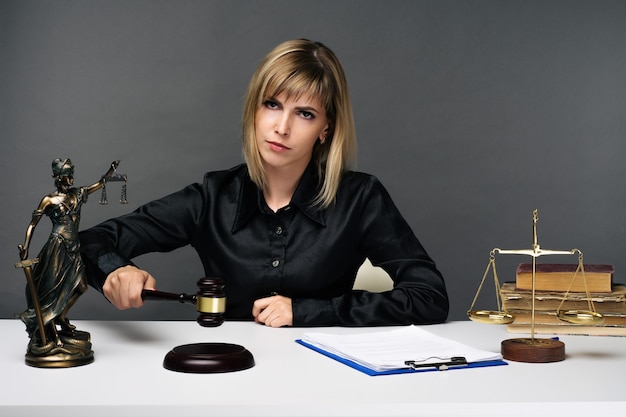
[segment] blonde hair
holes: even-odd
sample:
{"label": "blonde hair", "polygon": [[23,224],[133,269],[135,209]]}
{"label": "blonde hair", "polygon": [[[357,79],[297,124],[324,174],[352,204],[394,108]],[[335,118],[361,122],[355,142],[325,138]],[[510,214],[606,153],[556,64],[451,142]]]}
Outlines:
{"label": "blonde hair", "polygon": [[313,151],[313,158],[316,164],[321,182],[320,191],[312,203],[324,208],[329,206],[335,198],[342,174],[345,170],[353,168],[356,161],[356,136],[351,103],[346,79],[342,66],[333,52],[323,44],[304,39],[286,41],[274,48],[260,63],[250,81],[244,102],[242,124],[243,153],[252,180],[259,188],[264,189],[266,184],[263,161],[258,150],[255,133],[255,114],[267,99],[284,93],[289,97],[297,98],[304,96],[318,97],[325,109],[330,127],[325,143],[316,142]]}

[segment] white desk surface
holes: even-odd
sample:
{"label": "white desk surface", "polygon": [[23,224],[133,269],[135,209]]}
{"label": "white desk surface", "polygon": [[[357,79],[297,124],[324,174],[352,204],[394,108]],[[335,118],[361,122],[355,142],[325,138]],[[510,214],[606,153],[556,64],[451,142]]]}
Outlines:
{"label": "white desk surface", "polygon": [[[217,328],[202,328],[194,322],[76,321],[77,328],[91,332],[96,361],[86,366],[61,369],[41,369],[25,366],[24,355],[28,340],[23,323],[17,320],[0,320],[0,416],[6,417],[39,415],[48,417],[151,416],[369,416],[567,416],[625,415],[626,404],[626,338],[612,337],[565,336],[566,360],[557,363],[535,364],[510,362],[505,366],[371,377],[293,342],[307,331],[346,333],[385,331],[391,328],[269,328],[250,322],[228,322]],[[243,345],[255,356],[256,366],[248,370],[221,374],[192,374],[173,372],[161,367],[165,354],[175,346],[197,342],[225,342]],[[499,352],[501,340],[523,336],[507,334],[505,327],[464,321],[424,327],[429,331],[483,349]]]}

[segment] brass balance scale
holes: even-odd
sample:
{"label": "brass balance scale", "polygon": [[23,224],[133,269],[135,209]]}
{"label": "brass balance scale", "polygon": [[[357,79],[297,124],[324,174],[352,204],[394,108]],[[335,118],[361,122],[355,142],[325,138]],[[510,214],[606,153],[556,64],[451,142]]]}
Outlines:
{"label": "brass balance scale", "polygon": [[[532,278],[531,327],[530,338],[517,338],[504,340],[501,344],[501,352],[504,359],[521,362],[545,363],[565,360],[564,343],[558,340],[535,338],[535,295],[536,259],[541,256],[548,255],[578,255],[578,265],[570,284],[570,288],[566,291],[556,312],[558,319],[569,323],[583,325],[594,325],[601,324],[604,320],[603,315],[596,312],[587,284],[584,269],[583,254],[579,249],[563,250],[549,250],[541,249],[537,239],[537,227],[538,213],[536,208],[533,212],[533,241],[531,249],[505,250],[494,248],[490,253],[490,259],[478,289],[467,314],[470,319],[477,322],[491,324],[511,324],[515,319],[514,315],[509,313],[502,308],[502,301],[501,288],[496,271],[495,254],[504,254],[527,255],[532,257]],[[562,310],[563,303],[567,298],[573,283],[578,273],[582,276],[588,303],[588,310]],[[490,270],[492,271],[496,293],[497,311],[491,310],[475,310],[474,306],[476,302]]]}

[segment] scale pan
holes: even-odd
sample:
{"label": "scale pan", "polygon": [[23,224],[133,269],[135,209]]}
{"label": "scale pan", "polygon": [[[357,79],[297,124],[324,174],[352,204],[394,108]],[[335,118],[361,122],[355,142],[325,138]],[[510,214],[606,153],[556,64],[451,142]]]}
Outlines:
{"label": "scale pan", "polygon": [[468,312],[468,315],[471,320],[478,322],[490,324],[508,324],[514,322],[514,316],[508,313],[500,311],[478,310],[473,310]]}
{"label": "scale pan", "polygon": [[576,324],[584,324],[591,325],[600,324],[604,321],[604,317],[602,314],[591,311],[581,310],[561,310],[557,312],[557,316],[560,320],[565,321],[569,323]]}

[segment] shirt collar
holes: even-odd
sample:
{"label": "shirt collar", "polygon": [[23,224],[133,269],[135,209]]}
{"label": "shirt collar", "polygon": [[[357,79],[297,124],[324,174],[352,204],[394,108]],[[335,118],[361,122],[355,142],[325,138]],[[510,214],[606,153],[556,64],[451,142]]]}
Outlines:
{"label": "shirt collar", "polygon": [[[296,207],[313,221],[325,227],[325,210],[312,206],[311,203],[317,194],[318,190],[318,180],[317,169],[314,163],[310,162],[303,174],[291,200],[290,207]],[[245,175],[241,182],[237,210],[237,214],[233,223],[232,232],[238,231],[248,222],[255,212],[260,211],[260,206],[263,199],[262,191],[251,181],[247,169]]]}

